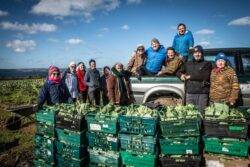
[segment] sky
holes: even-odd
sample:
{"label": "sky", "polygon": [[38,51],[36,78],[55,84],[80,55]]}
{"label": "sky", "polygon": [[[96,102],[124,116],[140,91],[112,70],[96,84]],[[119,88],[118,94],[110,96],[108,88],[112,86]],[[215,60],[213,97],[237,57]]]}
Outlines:
{"label": "sky", "polygon": [[250,0],[211,0],[207,1],[199,0],[0,0],[0,69],[35,68],[47,68],[51,65],[55,65],[61,68],[65,68],[72,61],[78,62],[83,61],[86,65],[91,58],[95,59],[97,63],[97,67],[112,66],[116,63],[120,62],[126,65],[132,54],[138,44],[143,44],[146,48],[150,47],[150,42],[153,37],[158,38],[162,45],[168,47],[172,45],[172,41],[176,33],[176,28],[179,23],[185,23],[187,27],[193,34],[196,45],[200,44],[205,48],[249,47],[250,47]]}

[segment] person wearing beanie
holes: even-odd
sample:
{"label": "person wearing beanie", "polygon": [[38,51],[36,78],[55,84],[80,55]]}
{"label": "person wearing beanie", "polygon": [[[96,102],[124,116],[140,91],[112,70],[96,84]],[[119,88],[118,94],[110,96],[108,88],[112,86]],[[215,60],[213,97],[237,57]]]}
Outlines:
{"label": "person wearing beanie", "polygon": [[145,50],[144,46],[140,44],[141,45],[138,45],[135,52],[134,52],[132,57],[129,62],[127,66],[127,70],[131,72],[133,76],[139,75],[138,74],[138,70],[143,67],[146,61],[146,57]]}
{"label": "person wearing beanie", "polygon": [[194,39],[191,31],[187,30],[186,29],[186,25],[182,23],[180,23],[177,27],[178,33],[175,35],[172,46],[179,55],[183,60],[185,62],[189,61],[188,60],[189,53],[189,49],[191,49],[194,45]]}
{"label": "person wearing beanie", "polygon": [[85,103],[87,99],[87,85],[84,79],[86,71],[85,70],[86,68],[83,62],[80,62],[77,64],[76,73],[78,85],[78,100]]}
{"label": "person wearing beanie", "polygon": [[98,70],[96,68],[96,61],[92,59],[89,61],[89,65],[90,67],[87,71],[85,76],[85,80],[88,87],[88,96],[90,104],[97,106],[101,105],[100,104],[100,95],[101,87],[100,78],[100,74]]}
{"label": "person wearing beanie", "polygon": [[46,101],[47,103],[47,105],[53,105],[59,103],[66,103],[70,101],[70,95],[66,86],[62,81],[61,77],[61,73],[59,68],[55,66],[50,66],[48,72],[48,76],[43,86],[40,91],[38,98],[38,107],[40,110]]}
{"label": "person wearing beanie", "polygon": [[105,105],[109,103],[108,92],[107,85],[107,81],[111,73],[110,68],[107,66],[106,65],[103,69],[103,74],[101,78],[100,79],[101,85],[102,101],[103,105]]}
{"label": "person wearing beanie", "polygon": [[240,89],[238,79],[235,70],[228,65],[229,60],[228,60],[227,56],[223,53],[218,53],[215,59],[215,63],[216,65],[214,69],[212,71],[210,79],[211,83],[210,92],[210,100],[213,104],[213,102],[218,102],[227,103],[227,104],[232,106],[236,104],[236,100],[238,99],[239,91]]}
{"label": "person wearing beanie", "polygon": [[147,75],[156,75],[161,69],[165,62],[166,56],[166,50],[164,46],[160,44],[159,40],[155,38],[154,37],[151,41],[151,47],[149,47],[146,51],[146,55],[147,57],[145,65],[143,69],[143,73]]}
{"label": "person wearing beanie", "polygon": [[157,76],[170,75],[175,75],[176,73],[179,69],[183,63],[182,59],[177,55],[176,54],[175,50],[173,49],[175,48],[169,47],[167,49],[167,53],[166,55],[167,57],[165,61],[165,65],[164,69],[163,69],[159,72],[158,72]]}
{"label": "person wearing beanie", "polygon": [[71,95],[73,102],[77,102],[76,101],[78,94],[78,85],[76,73],[76,63],[74,62],[70,62],[68,66],[68,67],[64,73],[63,78],[63,80],[66,84]]}
{"label": "person wearing beanie", "polygon": [[123,68],[123,65],[120,63],[116,63],[112,69],[111,68],[112,73],[108,79],[107,82],[108,96],[111,103],[118,105],[128,105],[134,102],[134,97],[132,91],[130,80],[130,73],[125,71]]}
{"label": "person wearing beanie", "polygon": [[199,45],[194,47],[193,60],[188,62],[184,63],[180,69],[177,73],[177,75],[181,80],[185,82],[186,90],[186,103],[194,104],[199,110],[203,115],[205,107],[208,105],[208,97],[210,85],[210,76],[212,68],[212,66],[211,62],[207,61],[204,60],[204,52],[202,46]]}

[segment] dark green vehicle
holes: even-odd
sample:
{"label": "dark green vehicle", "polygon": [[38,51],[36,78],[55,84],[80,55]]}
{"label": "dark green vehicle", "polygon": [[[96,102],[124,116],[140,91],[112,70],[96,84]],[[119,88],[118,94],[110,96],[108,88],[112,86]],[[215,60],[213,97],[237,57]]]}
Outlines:
{"label": "dark green vehicle", "polygon": [[[172,76],[156,77],[150,77],[144,76],[141,81],[135,78],[131,78],[132,85],[132,89],[137,103],[142,103],[150,101],[154,101],[159,102],[163,104],[169,104],[184,103],[185,99],[184,83],[177,77]],[[214,62],[216,56],[219,52],[223,52],[227,55],[230,62],[230,66],[236,70],[239,79],[240,85],[240,89],[241,87],[239,98],[237,104],[240,106],[250,106],[250,48],[218,48],[214,49],[204,49],[205,56],[205,60]]]}

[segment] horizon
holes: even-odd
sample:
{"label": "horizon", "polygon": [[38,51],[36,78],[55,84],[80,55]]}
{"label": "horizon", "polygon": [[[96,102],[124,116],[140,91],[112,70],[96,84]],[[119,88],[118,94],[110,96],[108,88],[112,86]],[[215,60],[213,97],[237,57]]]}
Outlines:
{"label": "horizon", "polygon": [[165,47],[171,46],[176,30],[178,24],[182,22],[186,24],[188,29],[194,34],[195,45],[201,45],[205,48],[220,48],[243,47],[250,47],[250,13],[248,8],[250,1],[244,0],[239,2],[232,0],[211,1],[165,0],[150,1],[142,0],[101,0],[97,1],[87,0],[77,0],[73,1],[65,0],[59,1],[65,3],[59,3],[52,0],[32,0],[28,1],[16,0],[1,0],[0,13],[0,69],[22,69],[47,68],[52,64],[61,68],[67,67],[69,62],[73,61],[77,62],[82,61],[87,65],[90,58],[96,59],[98,68],[100,68],[106,65],[111,66],[117,62],[121,62],[127,64],[133,52],[138,44],[143,44],[146,48],[150,47],[150,42],[153,37],[158,38]]}

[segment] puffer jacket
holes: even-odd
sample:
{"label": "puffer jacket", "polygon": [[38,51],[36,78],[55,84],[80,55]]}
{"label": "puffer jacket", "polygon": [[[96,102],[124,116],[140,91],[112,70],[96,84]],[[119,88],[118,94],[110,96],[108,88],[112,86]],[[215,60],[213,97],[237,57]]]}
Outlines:
{"label": "puffer jacket", "polygon": [[134,102],[134,99],[131,86],[130,80],[128,74],[124,73],[126,72],[119,73],[113,66],[112,70],[113,74],[110,75],[107,81],[108,96],[110,101],[111,102],[115,104],[122,105],[126,105],[130,104]]}
{"label": "puffer jacket", "polygon": [[39,108],[42,107],[45,102],[47,102],[47,105],[53,105],[59,103],[65,103],[70,102],[70,98],[71,96],[66,86],[63,82],[57,84],[52,82],[48,80],[46,80],[43,86],[40,91],[38,98],[38,106]]}
{"label": "puffer jacket", "polygon": [[150,72],[150,73],[157,74],[161,69],[164,64],[166,57],[166,48],[165,50],[164,46],[160,45],[159,49],[157,51],[153,50],[153,48],[151,47],[146,50],[146,52],[147,58],[145,68],[146,66],[146,70]]}
{"label": "puffer jacket", "polygon": [[127,70],[131,72],[132,72],[133,75],[136,74],[137,70],[145,64],[146,60],[146,56],[145,54],[139,55],[135,53],[130,60],[127,66]]}
{"label": "puffer jacket", "polygon": [[70,71],[71,70],[67,69],[64,74],[63,79],[66,84],[66,86],[67,86],[72,98],[77,98],[78,94],[78,84],[77,77],[75,73],[70,73]]}
{"label": "puffer jacket", "polygon": [[192,34],[191,31],[185,31],[187,32],[183,35],[181,35],[177,33],[174,38],[172,46],[178,54],[179,54],[184,57],[189,55],[189,48],[194,46],[194,39]]}
{"label": "puffer jacket", "polygon": [[218,71],[217,70],[216,68],[213,69],[211,75],[210,79],[211,83],[210,92],[210,100],[214,102],[226,102],[235,103],[236,99],[237,100],[240,88],[237,76],[235,72],[231,67],[227,66],[226,67]]}

